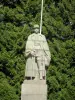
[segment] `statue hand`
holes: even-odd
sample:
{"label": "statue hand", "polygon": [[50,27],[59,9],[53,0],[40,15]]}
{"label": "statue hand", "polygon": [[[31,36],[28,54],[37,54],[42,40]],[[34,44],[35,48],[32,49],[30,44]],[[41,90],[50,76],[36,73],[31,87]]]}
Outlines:
{"label": "statue hand", "polygon": [[37,55],[36,54],[34,49],[32,52],[31,50],[31,55],[33,56]]}

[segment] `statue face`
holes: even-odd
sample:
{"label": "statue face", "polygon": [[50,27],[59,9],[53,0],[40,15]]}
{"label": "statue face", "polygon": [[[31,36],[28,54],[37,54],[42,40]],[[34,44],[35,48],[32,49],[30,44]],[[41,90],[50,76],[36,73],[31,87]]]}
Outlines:
{"label": "statue face", "polygon": [[35,28],[34,31],[35,33],[39,33],[39,28]]}

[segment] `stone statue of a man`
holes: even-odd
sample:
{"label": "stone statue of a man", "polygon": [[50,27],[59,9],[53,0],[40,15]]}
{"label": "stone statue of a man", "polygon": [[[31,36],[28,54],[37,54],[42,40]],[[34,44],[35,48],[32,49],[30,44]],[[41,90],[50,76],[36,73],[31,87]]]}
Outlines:
{"label": "stone statue of a man", "polygon": [[26,54],[27,60],[26,64],[25,75],[26,79],[32,79],[39,80],[37,79],[41,80],[45,80],[46,76],[46,69],[45,68],[47,65],[48,67],[51,59],[51,56],[47,42],[45,36],[39,33],[39,25],[34,25],[34,33],[30,35],[29,35],[26,45],[25,56]]}

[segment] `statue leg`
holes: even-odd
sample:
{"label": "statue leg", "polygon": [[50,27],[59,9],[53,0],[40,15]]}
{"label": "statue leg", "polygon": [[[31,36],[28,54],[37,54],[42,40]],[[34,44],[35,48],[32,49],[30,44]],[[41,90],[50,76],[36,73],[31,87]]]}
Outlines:
{"label": "statue leg", "polygon": [[34,81],[35,80],[39,80],[39,71],[37,69],[35,77]]}
{"label": "statue leg", "polygon": [[40,80],[43,80],[42,71],[43,70],[39,70],[40,76]]}
{"label": "statue leg", "polygon": [[34,68],[35,66],[34,73],[35,73],[34,76],[35,77],[34,80],[39,80],[39,70],[36,62],[35,61],[35,65]]}
{"label": "statue leg", "polygon": [[45,67],[44,69],[45,65],[44,67],[44,62],[40,60],[38,60],[37,63],[39,71],[39,79],[42,80],[43,80],[43,76],[45,76],[44,71]]}

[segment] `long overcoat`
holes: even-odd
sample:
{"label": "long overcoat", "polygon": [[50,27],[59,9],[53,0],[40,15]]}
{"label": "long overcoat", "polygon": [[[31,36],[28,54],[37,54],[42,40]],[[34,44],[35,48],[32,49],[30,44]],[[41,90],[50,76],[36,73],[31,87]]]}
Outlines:
{"label": "long overcoat", "polygon": [[[37,33],[39,34],[34,33],[30,35],[29,35],[28,39],[26,43],[25,55],[27,58],[26,64],[25,75],[27,77],[35,77],[37,73],[39,70],[38,65],[36,61],[36,59],[37,57],[37,61],[39,58],[40,61],[44,63],[44,67],[42,67],[44,68],[40,67],[41,70],[45,70],[45,66],[48,66],[50,62],[51,58],[51,56],[48,45],[46,39],[44,35]],[[35,55],[33,56],[32,57],[31,52],[34,52],[35,51],[36,56]],[[44,74],[43,76],[45,76]]]}

